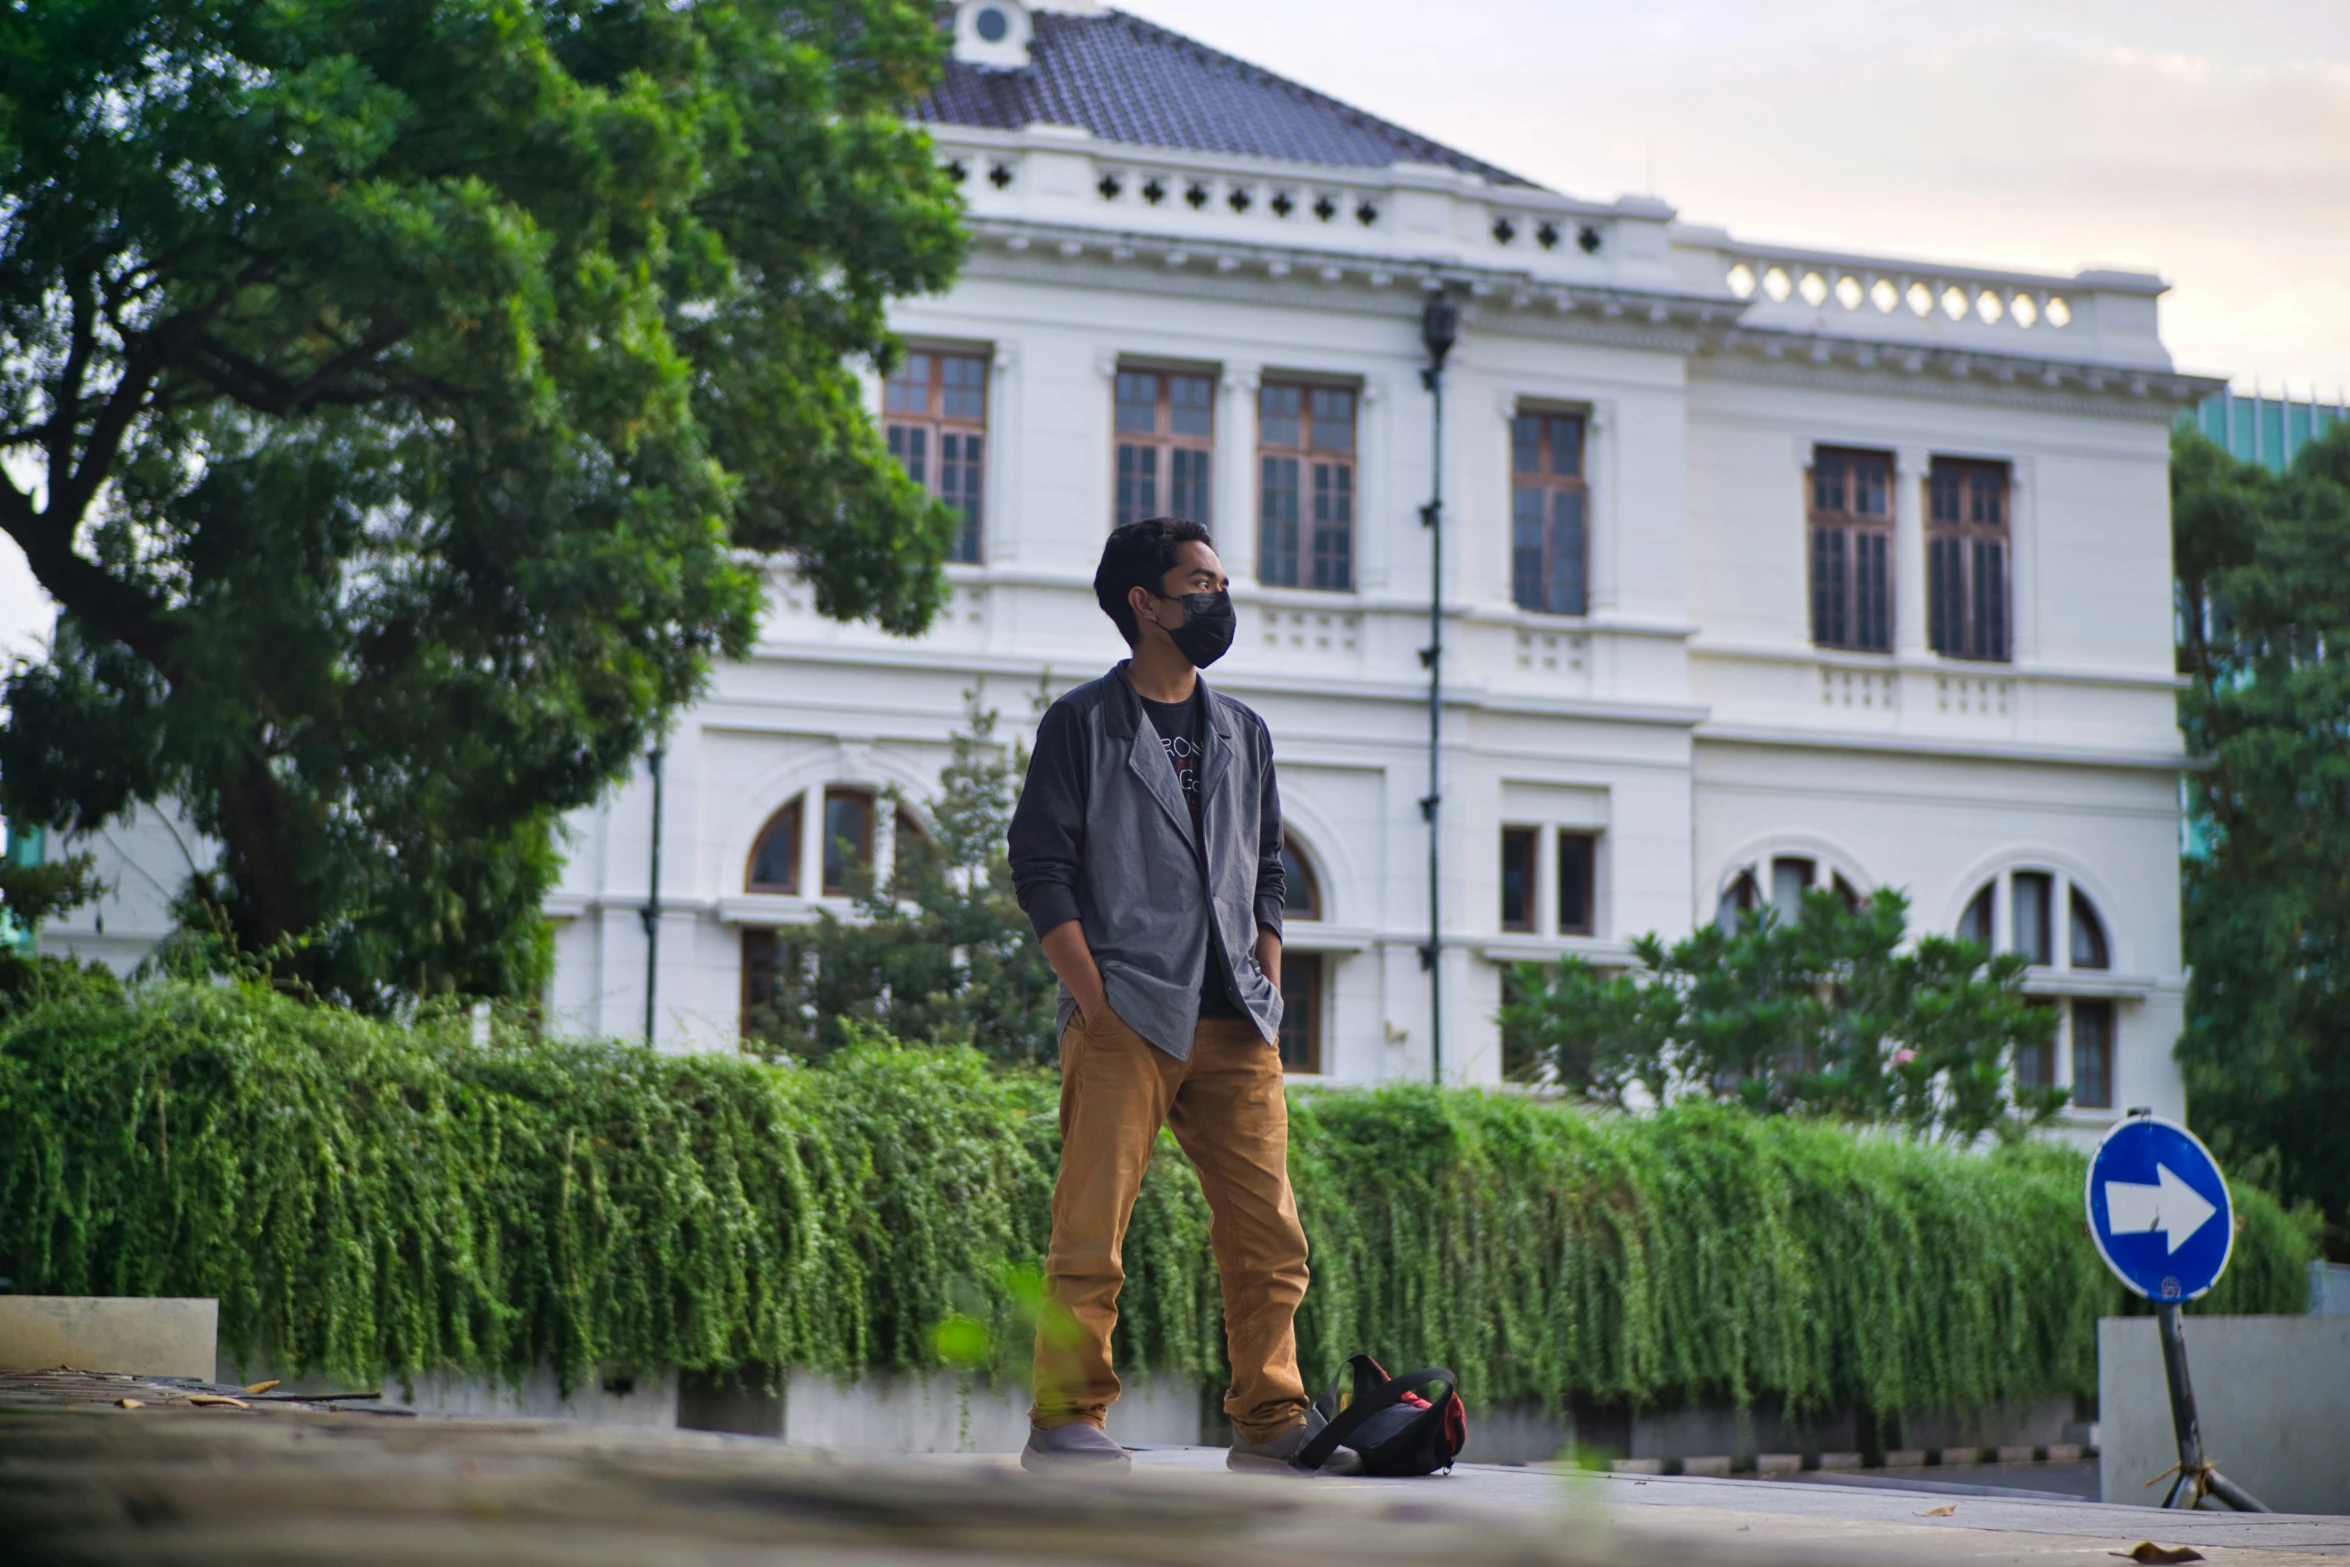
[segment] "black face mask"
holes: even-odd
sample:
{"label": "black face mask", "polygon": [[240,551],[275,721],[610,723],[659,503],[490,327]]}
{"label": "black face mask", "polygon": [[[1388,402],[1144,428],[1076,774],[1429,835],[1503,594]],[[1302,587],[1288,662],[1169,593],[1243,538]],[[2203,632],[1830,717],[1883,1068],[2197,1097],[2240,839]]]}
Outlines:
{"label": "black face mask", "polygon": [[1211,593],[1192,593],[1179,596],[1185,612],[1183,625],[1169,632],[1170,639],[1195,668],[1205,668],[1217,661],[1230,648],[1236,633],[1236,617],[1228,591],[1221,590]]}

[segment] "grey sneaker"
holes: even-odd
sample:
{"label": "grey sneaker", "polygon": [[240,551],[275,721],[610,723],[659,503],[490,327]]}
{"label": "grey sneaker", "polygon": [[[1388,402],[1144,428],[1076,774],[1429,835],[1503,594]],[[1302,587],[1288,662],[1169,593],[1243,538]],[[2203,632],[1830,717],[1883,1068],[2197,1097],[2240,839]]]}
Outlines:
{"label": "grey sneaker", "polygon": [[1337,1446],[1320,1467],[1306,1471],[1295,1462],[1297,1454],[1326,1421],[1317,1413],[1310,1412],[1305,1421],[1261,1442],[1237,1436],[1226,1457],[1229,1470],[1274,1470],[1329,1475],[1348,1475],[1360,1472],[1362,1459],[1352,1448]]}
{"label": "grey sneaker", "polygon": [[1102,1472],[1123,1472],[1131,1466],[1129,1454],[1099,1428],[1082,1421],[1075,1421],[1049,1429],[1031,1426],[1030,1436],[1019,1460],[1023,1468],[1031,1472],[1067,1473],[1082,1470]]}

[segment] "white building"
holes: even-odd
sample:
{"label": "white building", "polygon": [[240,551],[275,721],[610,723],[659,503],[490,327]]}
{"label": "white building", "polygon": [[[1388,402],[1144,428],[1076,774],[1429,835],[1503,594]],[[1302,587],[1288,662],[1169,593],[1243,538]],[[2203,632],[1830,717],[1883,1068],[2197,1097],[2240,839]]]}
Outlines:
{"label": "white building", "polygon": [[[1746,244],[1643,196],[1598,203],[1544,190],[1138,19],[1087,4],[962,0],[948,78],[923,115],[966,190],[975,245],[958,286],[895,311],[912,354],[877,399],[908,462],[970,517],[948,609],[918,641],[824,621],[781,569],[756,654],[724,668],[668,745],[657,1003],[660,1037],[675,1046],[726,1047],[738,1036],[749,956],[827,903],[823,844],[844,835],[888,853],[879,792],[929,793],[975,679],[1012,723],[1043,675],[1059,690],[1097,674],[1125,651],[1089,593],[1101,539],[1120,508],[1199,514],[1214,528],[1242,612],[1241,640],[1211,677],[1270,722],[1293,845],[1314,892],[1288,930],[1296,1065],[1347,1081],[1429,1075],[1427,689],[1432,413],[1420,324],[1427,290],[1451,290],[1463,322],[1443,378],[1442,1075],[1496,1080],[1501,964],[1569,953],[1620,959],[1636,932],[1682,933],[1721,907],[1818,885],[1907,888],[1918,926],[1981,932],[2038,954],[2030,989],[2065,1001],[2066,1028],[2041,1073],[2074,1087],[2085,1126],[2140,1104],[2181,1111],[2171,1048],[2181,1017],[2167,428],[2217,382],[2175,374],[2157,331],[2158,279],[2104,271],[2057,277]],[[629,1036],[643,1027],[651,792],[643,773],[574,822],[578,844],[560,894],[555,1012],[576,1027]]]}

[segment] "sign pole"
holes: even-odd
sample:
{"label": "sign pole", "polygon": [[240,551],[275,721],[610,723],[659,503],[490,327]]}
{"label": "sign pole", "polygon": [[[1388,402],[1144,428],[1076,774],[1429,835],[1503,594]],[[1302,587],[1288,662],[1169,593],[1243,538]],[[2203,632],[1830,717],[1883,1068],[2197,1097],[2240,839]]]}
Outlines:
{"label": "sign pole", "polygon": [[2238,1512],[2266,1512],[2270,1510],[2209,1465],[2203,1455],[2197,1414],[2186,1358],[2180,1306],[2174,1302],[2160,1302],[2156,1311],[2179,1461],[2162,1507],[2170,1509],[2185,1490],[2187,1510],[2194,1510],[2207,1492]]}
{"label": "sign pole", "polygon": [[2205,1453],[2186,1358],[2181,1310],[2184,1303],[2204,1297],[2223,1274],[2232,1251],[2236,1216],[2226,1180],[2208,1150],[2187,1128],[2134,1109],[2103,1136],[2090,1160],[2084,1190],[2088,1232],[2100,1255],[2127,1289],[2154,1305],[2178,1455],[2177,1465],[2154,1480],[2172,1479],[2162,1505],[2197,1509],[2207,1495],[2240,1512],[2267,1512],[2267,1508],[2218,1472]]}

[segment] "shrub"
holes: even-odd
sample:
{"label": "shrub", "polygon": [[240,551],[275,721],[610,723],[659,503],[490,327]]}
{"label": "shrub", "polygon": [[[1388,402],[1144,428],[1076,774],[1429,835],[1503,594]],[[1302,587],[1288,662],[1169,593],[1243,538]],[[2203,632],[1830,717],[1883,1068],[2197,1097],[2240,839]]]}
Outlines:
{"label": "shrub", "polygon": [[1632,943],[1643,971],[1603,975],[1581,958],[1569,958],[1548,973],[1533,963],[1516,966],[1500,1016],[1511,1055],[1529,1058],[1525,1074],[1620,1108],[1630,1095],[1652,1106],[1687,1098],[1731,1100],[1761,1112],[1795,1111],[1898,1126],[1964,1143],[1988,1136],[2013,1140],[2063,1107],[2066,1091],[2015,1083],[2009,1064],[2022,1047],[2046,1044],[2056,1028],[2056,1013],[2021,994],[2027,959],[2018,953],[1990,954],[1973,942],[1925,934],[1905,950],[1907,895],[1889,887],[1854,907],[1833,891],[1806,892],[1792,919],[1767,906],[1741,916],[1733,929],[1707,924],[1669,947],[1653,933]]}
{"label": "shrub", "polygon": [[[461,1017],[397,1027],[247,989],[159,984],[125,998],[79,993],[0,1015],[0,1268],[26,1292],[216,1295],[231,1357],[345,1374],[758,1368],[899,1369],[936,1365],[934,1328],[954,1312],[988,1326],[999,1365],[1025,1363],[1006,1277],[1040,1260],[1048,1225],[1056,1088],[1049,1074],[992,1069],[976,1051],[852,1043],[816,1069],[498,1034],[476,1048]],[[1856,1405],[1889,1412],[2094,1389],[2096,1319],[2128,1305],[2080,1232],[2080,1157],[2046,1145],[1969,1156],[1907,1138],[1698,1103],[1640,1119],[1503,1094],[1397,1088],[1299,1093],[1291,1159],[1315,1258],[1300,1347],[1310,1374],[1364,1347],[1398,1362],[1453,1365],[1478,1399],[1777,1402],[1799,1411]],[[1221,1316],[1197,1183],[1165,1138],[1127,1240],[1122,1366],[1221,1378]],[[2265,1197],[2245,1191],[2237,1257],[2209,1310],[2297,1311],[2311,1236]]]}

